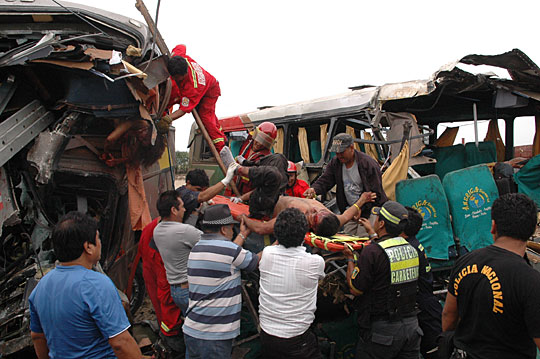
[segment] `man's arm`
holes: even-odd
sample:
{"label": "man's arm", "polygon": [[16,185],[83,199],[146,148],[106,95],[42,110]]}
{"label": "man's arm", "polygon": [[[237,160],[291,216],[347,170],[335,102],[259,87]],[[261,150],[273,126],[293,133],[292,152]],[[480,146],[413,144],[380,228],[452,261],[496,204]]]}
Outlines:
{"label": "man's arm", "polygon": [[313,195],[326,193],[329,190],[336,184],[335,173],[336,169],[334,163],[335,163],[334,158],[328,165],[325,170],[323,174],[312,184],[310,188],[307,189],[304,193],[304,197],[309,198],[313,198]]}
{"label": "man's arm", "polygon": [[44,333],[38,333],[31,331],[31,338],[33,342],[34,348],[38,359],[47,359],[49,358],[48,354],[49,350]]}
{"label": "man's arm", "polygon": [[205,190],[199,193],[198,198],[198,202],[201,203],[205,202],[213,198],[217,195],[226,187],[224,183],[223,182],[219,182],[211,186]]}
{"label": "man's arm", "polygon": [[121,333],[113,337],[108,340],[117,358],[122,359],[138,359],[142,358],[142,354],[137,344],[134,339],[131,335],[127,329]]}
{"label": "man's arm", "polygon": [[240,227],[240,231],[236,238],[233,242],[238,245],[242,247],[247,237],[251,232],[251,231],[245,222],[245,217],[242,217]]}
{"label": "man's arm", "polygon": [[360,216],[362,206],[366,203],[375,201],[376,194],[372,192],[364,192],[357,201],[356,203],[351,206],[342,214],[337,216],[340,222],[340,227],[354,218]]}
{"label": "man's arm", "polygon": [[225,177],[219,182],[203,191],[199,193],[198,198],[199,203],[205,202],[213,198],[218,194],[230,183],[234,176],[235,172],[239,165],[235,163],[231,163],[228,168]]}
{"label": "man's arm", "polygon": [[540,338],[534,338],[534,341],[538,348],[539,350],[540,348]]}
{"label": "man's arm", "polygon": [[173,121],[181,117],[187,113],[180,109],[178,109],[169,115],[170,117]]}
{"label": "man's arm", "polygon": [[442,331],[448,331],[455,330],[456,327],[459,320],[459,317],[457,303],[457,298],[448,292],[443,310],[442,317]]}
{"label": "man's arm", "polygon": [[[354,259],[354,255],[351,250],[347,247],[343,250],[343,253],[347,259],[347,282],[350,290],[353,295],[358,296],[363,294],[363,292],[355,288],[353,284],[352,283],[352,276],[355,269],[358,270],[357,267],[353,261]],[[358,275],[358,273],[355,274]]]}
{"label": "man's arm", "polygon": [[276,217],[266,222],[262,221],[258,221],[251,219],[248,218],[244,215],[243,217],[245,225],[253,232],[257,233],[262,235],[271,234],[273,233],[274,225],[276,221]]}

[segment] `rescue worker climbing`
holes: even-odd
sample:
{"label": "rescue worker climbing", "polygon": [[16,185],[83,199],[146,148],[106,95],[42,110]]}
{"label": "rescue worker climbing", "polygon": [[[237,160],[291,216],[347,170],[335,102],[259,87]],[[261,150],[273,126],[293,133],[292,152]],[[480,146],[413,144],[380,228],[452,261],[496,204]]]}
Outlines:
{"label": "rescue worker climbing", "polygon": [[[173,121],[192,111],[195,107],[217,150],[220,151],[225,145],[226,138],[218,122],[215,112],[215,106],[218,98],[221,94],[219,83],[215,78],[190,57],[186,53],[186,49],[185,45],[177,45],[173,50],[167,66],[172,82],[172,88],[169,103],[169,114],[162,117],[156,124],[157,128],[160,133],[166,133],[169,127]],[[173,105],[179,104],[181,108],[171,113]]]}
{"label": "rescue worker climbing", "polygon": [[299,197],[304,198],[304,192],[309,188],[309,184],[307,182],[297,178],[297,166],[292,161],[288,161],[288,166],[287,170],[288,180],[287,187],[285,191],[286,195],[294,197]]}
{"label": "rescue worker climbing", "polygon": [[[237,162],[243,166],[245,161],[254,163],[263,157],[271,154],[271,149],[277,136],[277,128],[272,122],[264,122],[255,128],[254,132],[244,142],[239,152],[239,156],[237,156]],[[254,188],[250,183],[248,177],[239,177],[237,180],[237,186],[241,194],[245,194],[253,190]]]}

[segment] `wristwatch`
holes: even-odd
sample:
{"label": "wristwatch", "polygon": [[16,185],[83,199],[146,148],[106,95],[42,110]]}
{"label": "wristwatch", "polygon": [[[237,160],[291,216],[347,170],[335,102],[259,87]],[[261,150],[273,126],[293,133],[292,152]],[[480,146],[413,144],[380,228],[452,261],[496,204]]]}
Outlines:
{"label": "wristwatch", "polygon": [[372,233],[374,234],[369,234],[369,239],[372,239],[378,237],[377,233]]}

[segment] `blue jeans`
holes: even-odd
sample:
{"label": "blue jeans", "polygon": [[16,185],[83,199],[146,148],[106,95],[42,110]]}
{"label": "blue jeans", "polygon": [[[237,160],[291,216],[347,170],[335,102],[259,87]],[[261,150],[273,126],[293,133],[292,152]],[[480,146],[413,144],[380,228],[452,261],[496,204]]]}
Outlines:
{"label": "blue jeans", "polygon": [[183,317],[187,315],[186,314],[189,304],[189,289],[187,288],[182,288],[178,285],[172,285],[170,286],[171,292],[171,296],[176,305],[181,309]]}
{"label": "blue jeans", "polygon": [[230,359],[232,351],[232,345],[233,339],[223,340],[210,340],[198,339],[185,334],[184,335],[184,339],[189,357],[191,359]]}

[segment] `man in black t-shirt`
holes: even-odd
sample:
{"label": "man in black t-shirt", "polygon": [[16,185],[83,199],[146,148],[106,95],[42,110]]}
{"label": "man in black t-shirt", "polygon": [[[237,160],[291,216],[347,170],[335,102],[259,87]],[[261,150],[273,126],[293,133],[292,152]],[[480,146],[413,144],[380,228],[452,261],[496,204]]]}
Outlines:
{"label": "man in black t-shirt", "polygon": [[424,359],[433,359],[438,358],[438,347],[437,340],[442,331],[441,324],[442,307],[438,299],[433,293],[433,276],[431,272],[431,267],[423,246],[416,237],[421,228],[423,220],[422,216],[416,209],[409,207],[405,207],[408,212],[407,224],[402,234],[403,237],[417,250],[419,258],[419,272],[417,302],[419,310],[418,317],[419,325],[424,334],[421,341],[420,347],[420,351]]}
{"label": "man in black t-shirt", "polygon": [[473,251],[458,260],[451,274],[446,302],[443,310],[442,327],[444,331],[455,330],[454,343],[456,348],[452,357],[457,359],[460,351],[466,352],[468,357],[473,359],[514,358],[528,358],[532,359],[536,357],[536,347],[540,347],[540,273],[529,266],[524,259],[526,242],[535,231],[537,219],[537,208],[534,202],[523,194],[507,194],[494,201],[491,212],[492,222],[493,245]]}
{"label": "man in black t-shirt", "polygon": [[373,229],[366,218],[361,218],[360,222],[374,241],[362,249],[356,263],[353,253],[348,249],[343,252],[348,261],[347,279],[352,294],[359,296],[362,303],[359,315],[359,331],[360,335],[356,350],[356,358],[373,358],[390,359],[394,358],[415,359],[419,358],[420,340],[422,332],[418,325],[416,306],[417,281],[419,274],[418,252],[399,235],[403,230],[407,221],[407,210],[399,203],[389,200],[381,207],[374,207],[372,213],[377,215]]}

